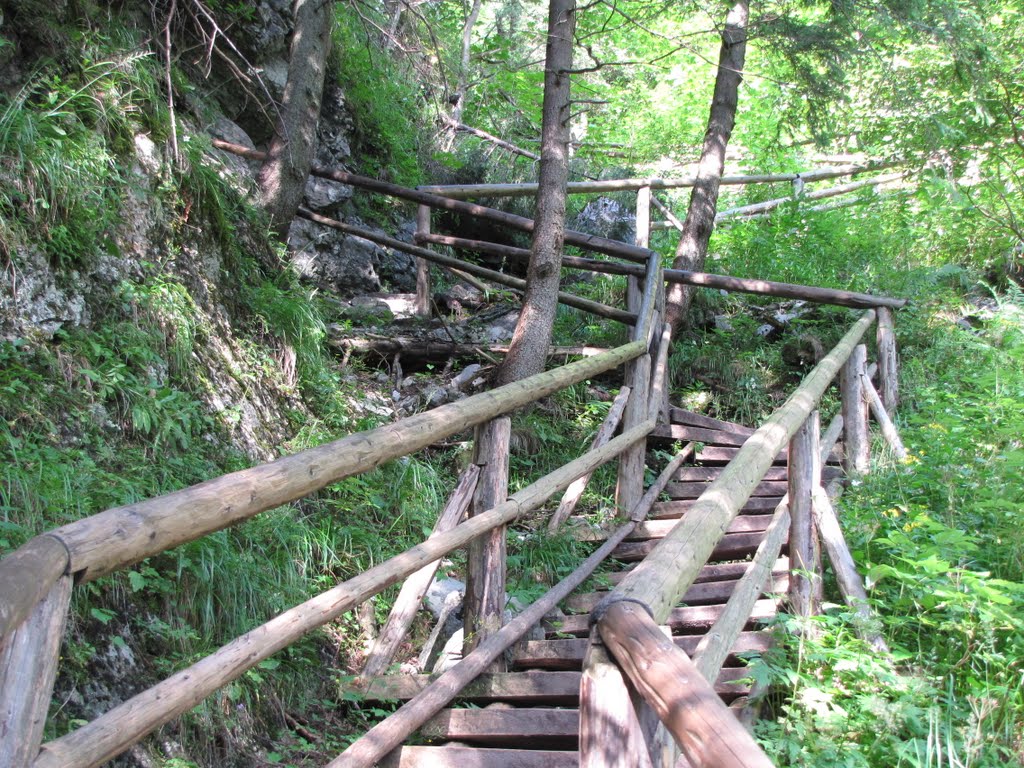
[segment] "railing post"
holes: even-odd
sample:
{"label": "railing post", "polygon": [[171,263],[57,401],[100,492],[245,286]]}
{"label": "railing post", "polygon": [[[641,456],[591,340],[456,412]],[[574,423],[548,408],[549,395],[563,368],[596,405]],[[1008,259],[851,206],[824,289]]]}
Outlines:
{"label": "railing post", "polygon": [[876,341],[878,353],[879,392],[884,408],[891,417],[898,403],[898,362],[893,313],[891,309],[886,307],[878,307],[877,312],[877,318]]}
{"label": "railing post", "polygon": [[597,639],[595,630],[584,662],[580,685],[579,714],[580,723],[579,738],[579,768],[652,768],[647,746],[645,742],[629,686],[620,670]]}
{"label": "railing post", "polygon": [[650,186],[645,186],[637,190],[636,205],[636,228],[635,245],[645,248],[649,247],[650,235],[650,214],[652,194]]}
{"label": "railing post", "polygon": [[870,454],[868,427],[868,407],[864,396],[861,375],[865,373],[866,363],[866,347],[862,344],[856,347],[842,368],[841,382],[842,411],[844,430],[844,467],[848,475],[855,476],[864,474],[869,470]]}
{"label": "railing post", "polygon": [[[429,262],[421,257],[416,257],[416,292],[415,309],[418,316],[429,317],[431,313],[430,303],[431,299],[430,271]],[[423,242],[417,238],[431,234],[431,207],[420,204],[417,211],[417,227],[416,232],[417,242]]]}
{"label": "railing post", "polygon": [[[463,607],[464,625],[464,652],[468,654],[488,637],[499,631],[503,623],[505,605],[506,553],[506,526],[502,525],[472,541],[468,546],[467,581]],[[507,500],[511,419],[503,415],[476,428],[474,452],[474,462],[482,467],[471,509],[471,517],[488,510]],[[500,657],[492,666],[492,672],[504,671],[504,660]]]}
{"label": "railing post", "polygon": [[817,614],[819,601],[817,593],[820,586],[820,553],[813,517],[813,491],[820,485],[819,440],[820,423],[818,411],[813,411],[789,442],[788,484],[790,519],[789,553],[791,569],[789,591],[789,602],[794,615],[806,618]]}
{"label": "railing post", "polygon": [[0,652],[0,767],[25,768],[31,764],[39,752],[57,670],[59,653],[70,602],[72,576],[66,575],[61,577],[18,628],[6,639]]}

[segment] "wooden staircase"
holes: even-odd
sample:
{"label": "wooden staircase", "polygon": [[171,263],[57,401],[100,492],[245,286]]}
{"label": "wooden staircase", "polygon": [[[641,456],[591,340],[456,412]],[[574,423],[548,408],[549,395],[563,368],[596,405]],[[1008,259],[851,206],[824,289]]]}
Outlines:
{"label": "wooden staircase", "polygon": [[[508,673],[483,675],[462,692],[460,707],[442,710],[419,731],[420,744],[404,746],[392,752],[383,764],[403,768],[500,766],[508,768],[560,768],[578,765],[579,712],[577,708],[583,659],[588,647],[589,613],[604,595],[600,587],[594,591],[574,594],[562,603],[563,618],[544,627],[545,639],[520,641],[514,648]],[[704,445],[694,456],[694,465],[681,468],[667,487],[668,501],[656,502],[650,514],[612,554],[615,570],[605,574],[601,584],[614,586],[681,518],[754,430],[673,407],[670,425],[659,427],[649,439],[653,445],[696,440]],[[735,520],[668,621],[675,645],[692,655],[700,639],[714,623],[746,568],[787,488],[787,469],[783,453]],[[771,580],[734,645],[714,687],[725,703],[741,707],[750,691],[744,659],[763,652],[771,642],[770,633],[761,627],[776,615],[776,595],[787,592],[789,563],[784,551],[774,566]],[[409,700],[433,679],[428,675],[401,675],[376,678],[366,688],[367,701]],[[573,521],[581,538],[597,541],[604,537],[581,521]]]}

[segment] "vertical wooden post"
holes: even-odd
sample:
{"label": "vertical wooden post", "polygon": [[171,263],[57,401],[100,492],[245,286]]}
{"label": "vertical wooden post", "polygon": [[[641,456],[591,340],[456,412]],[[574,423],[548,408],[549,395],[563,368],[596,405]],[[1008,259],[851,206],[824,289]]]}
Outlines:
{"label": "vertical wooden post", "polygon": [[[467,582],[463,609],[465,634],[464,649],[467,654],[500,629],[503,623],[505,605],[506,547],[506,526],[500,526],[471,542],[468,547]],[[508,500],[508,477],[511,419],[504,415],[476,427],[474,462],[482,467],[471,509],[471,517],[482,513]],[[495,672],[504,671],[504,658],[499,658],[490,668]]]}
{"label": "vertical wooden post", "polygon": [[651,762],[631,696],[631,690],[618,667],[609,657],[603,646],[592,638],[584,663],[580,685],[579,714],[580,721],[579,768],[652,768]]}
{"label": "vertical wooden post", "polygon": [[65,575],[58,580],[44,599],[38,603],[28,618],[6,641],[0,651],[0,766],[19,768],[30,766],[39,752],[56,674],[60,648],[69,607],[72,581],[71,576]]}
{"label": "vertical wooden post", "polygon": [[[416,257],[416,298],[415,307],[417,315],[424,317],[429,317],[431,313],[430,301],[431,297],[430,275],[429,264],[424,258]],[[417,237],[429,235],[431,228],[431,210],[429,206],[419,205],[417,213],[417,226],[416,233]]]}
{"label": "vertical wooden post", "polygon": [[819,446],[819,418],[816,410],[807,419],[790,441],[789,450],[788,485],[790,516],[789,553],[791,569],[789,592],[789,601],[794,615],[808,617],[817,614],[816,595],[820,581],[819,577],[817,536],[813,516],[813,493],[820,483]]}
{"label": "vertical wooden post", "polygon": [[868,428],[868,406],[864,396],[861,375],[865,373],[866,361],[866,349],[864,345],[857,345],[841,370],[841,389],[845,452],[844,465],[847,475],[854,476],[865,474],[869,470],[870,450]]}
{"label": "vertical wooden post", "polygon": [[884,407],[887,413],[892,416],[898,403],[898,361],[893,314],[891,308],[879,307],[877,311],[877,318],[876,341],[878,353],[879,393]]}
{"label": "vertical wooden post", "polygon": [[650,235],[650,215],[652,194],[650,186],[646,186],[637,190],[636,207],[636,230],[635,245],[645,248],[649,247]]}

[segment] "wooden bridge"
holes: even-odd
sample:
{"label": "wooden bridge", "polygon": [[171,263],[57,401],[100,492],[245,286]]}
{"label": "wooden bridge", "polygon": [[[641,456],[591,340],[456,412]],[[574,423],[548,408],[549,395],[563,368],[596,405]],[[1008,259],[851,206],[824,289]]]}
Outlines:
{"label": "wooden bridge", "polygon": [[[566,267],[623,275],[631,285],[625,309],[562,294],[561,302],[630,326],[629,341],[619,347],[406,419],[159,497],[100,513],[38,536],[0,562],[0,768],[83,768],[100,765],[276,653],[393,584],[405,583],[359,686],[367,698],[404,701],[397,711],[365,734],[328,765],[471,766],[767,766],[771,763],[740,722],[752,713],[742,658],[763,651],[771,640],[761,627],[785,601],[789,613],[809,617],[820,605],[821,539],[849,605],[866,613],[867,601],[830,503],[846,476],[867,471],[869,407],[891,440],[897,441],[886,413],[896,405],[896,358],[892,311],[899,299],[662,269],[658,255],[649,249],[570,232],[566,242],[612,259],[567,258]],[[281,614],[65,736],[41,744],[72,588],[301,497],[474,427],[476,452],[431,536],[422,543]],[[667,400],[668,327],[662,323],[666,280],[861,307],[848,331],[769,420],[755,429],[675,408]],[[623,388],[590,450],[510,496],[506,493],[508,414],[568,386],[622,368]],[[467,651],[461,661],[440,676],[385,675],[441,557],[468,546]],[[505,525],[557,499],[563,493],[549,527],[569,526],[597,548],[576,570],[517,616],[505,622]],[[521,256],[505,246],[454,241],[429,232],[429,208],[452,209],[525,231],[533,225],[526,219],[445,196],[443,189],[409,190],[325,168],[313,173],[421,205],[419,240]],[[576,524],[571,512],[591,472],[617,459],[618,528],[600,533]],[[305,212],[305,216],[483,280],[509,284],[513,277]],[[647,445],[684,445],[649,487],[643,487]],[[821,437],[817,405],[838,377],[843,407]],[[616,568],[603,589],[579,590],[606,560]],[[874,325],[878,364],[867,368],[864,339]],[[633,183],[643,210],[651,184]],[[253,156],[253,152],[218,142],[223,149]],[[451,708],[454,701],[476,703],[478,708]]]}

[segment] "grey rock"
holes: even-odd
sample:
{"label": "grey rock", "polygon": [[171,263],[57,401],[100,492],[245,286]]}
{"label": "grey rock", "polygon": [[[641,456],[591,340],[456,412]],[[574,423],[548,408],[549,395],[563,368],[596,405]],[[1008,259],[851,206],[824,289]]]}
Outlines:
{"label": "grey rock", "polygon": [[612,198],[601,197],[589,203],[577,216],[573,228],[578,231],[614,240],[631,243],[635,241],[636,225],[635,213],[622,204]]}
{"label": "grey rock", "polygon": [[435,619],[440,618],[447,598],[451,593],[465,594],[465,583],[455,578],[435,577],[428,588],[424,599],[426,606]]}
{"label": "grey rock", "polygon": [[352,197],[353,187],[315,176],[309,176],[305,190],[305,198],[307,206],[312,210],[328,213],[333,212]]}
{"label": "grey rock", "polygon": [[451,380],[451,386],[457,390],[461,390],[471,383],[476,375],[482,369],[482,365],[474,363],[468,366]]}

